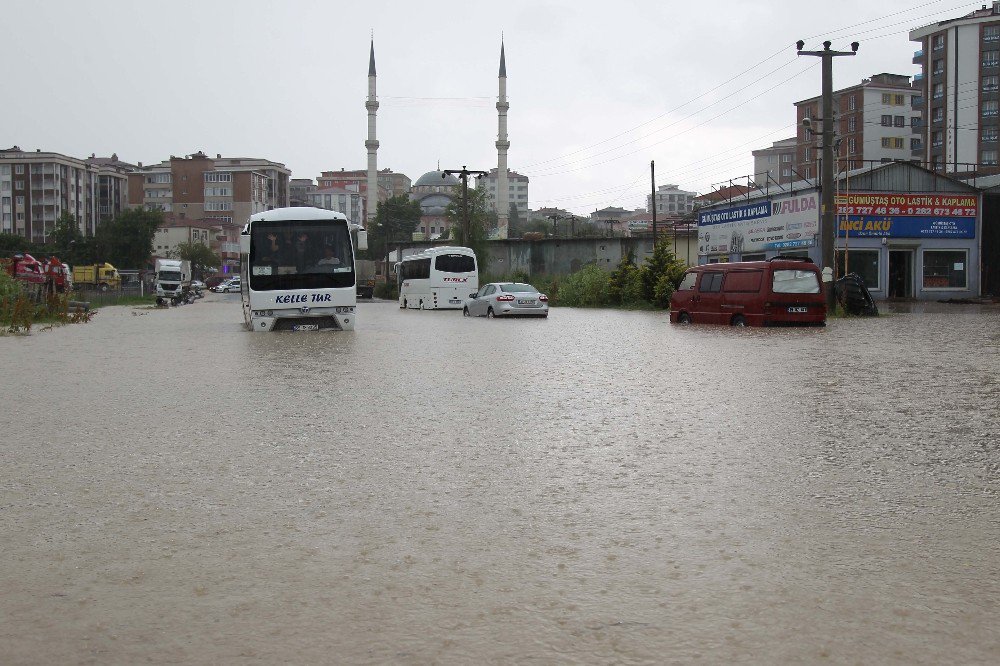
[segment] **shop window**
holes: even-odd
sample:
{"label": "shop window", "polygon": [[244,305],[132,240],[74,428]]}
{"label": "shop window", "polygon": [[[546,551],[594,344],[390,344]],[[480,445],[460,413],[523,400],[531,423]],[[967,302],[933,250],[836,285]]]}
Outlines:
{"label": "shop window", "polygon": [[851,273],[857,274],[863,281],[866,287],[871,290],[879,290],[879,262],[880,252],[876,250],[859,250],[850,249],[837,251],[837,261],[838,275],[842,276]]}
{"label": "shop window", "polygon": [[967,289],[967,271],[968,259],[966,250],[924,250],[923,255],[923,275],[922,284],[924,289]]}

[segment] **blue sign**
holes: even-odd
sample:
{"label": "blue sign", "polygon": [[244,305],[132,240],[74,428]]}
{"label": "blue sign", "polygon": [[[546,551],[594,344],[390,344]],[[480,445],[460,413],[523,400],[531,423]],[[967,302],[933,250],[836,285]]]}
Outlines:
{"label": "blue sign", "polygon": [[759,203],[727,209],[704,212],[699,214],[699,226],[705,226],[768,217],[771,215],[771,201],[765,201]]}
{"label": "blue sign", "polygon": [[949,238],[970,239],[975,237],[975,217],[891,216],[850,216],[839,223],[839,233],[854,238],[888,237],[899,238]]}

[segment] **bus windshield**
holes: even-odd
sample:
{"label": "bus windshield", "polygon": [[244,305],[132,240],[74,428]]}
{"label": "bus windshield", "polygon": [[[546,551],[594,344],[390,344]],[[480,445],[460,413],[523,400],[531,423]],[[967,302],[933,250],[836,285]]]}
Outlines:
{"label": "bus windshield", "polygon": [[251,290],[261,291],[354,287],[355,283],[353,252],[347,222],[342,220],[303,220],[286,222],[254,222],[251,226],[251,246],[249,258],[249,281]]}

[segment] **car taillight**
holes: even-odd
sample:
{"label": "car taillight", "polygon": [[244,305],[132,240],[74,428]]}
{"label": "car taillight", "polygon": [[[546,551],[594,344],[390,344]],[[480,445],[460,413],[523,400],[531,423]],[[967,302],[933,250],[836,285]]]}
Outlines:
{"label": "car taillight", "polygon": [[515,296],[508,294],[506,295],[502,295],[497,297],[496,300],[499,301],[513,301]]}
{"label": "car taillight", "polygon": [[549,300],[547,296],[548,295],[541,294],[538,298],[539,301],[547,302]]}

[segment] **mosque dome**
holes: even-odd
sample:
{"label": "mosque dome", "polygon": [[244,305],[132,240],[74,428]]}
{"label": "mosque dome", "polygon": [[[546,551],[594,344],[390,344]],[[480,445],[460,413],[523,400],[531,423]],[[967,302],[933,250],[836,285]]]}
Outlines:
{"label": "mosque dome", "polygon": [[430,186],[439,187],[443,186],[448,187],[460,185],[461,181],[456,177],[450,174],[446,174],[442,171],[433,171],[423,174],[413,185],[413,187],[421,187]]}

